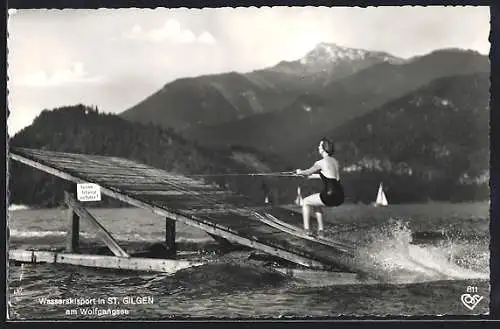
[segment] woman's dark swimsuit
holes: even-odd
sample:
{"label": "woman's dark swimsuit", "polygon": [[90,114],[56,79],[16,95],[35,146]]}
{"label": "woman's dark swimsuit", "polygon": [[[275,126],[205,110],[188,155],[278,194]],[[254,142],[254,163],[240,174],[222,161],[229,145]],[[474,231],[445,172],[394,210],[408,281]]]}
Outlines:
{"label": "woman's dark swimsuit", "polygon": [[325,177],[321,172],[319,174],[324,184],[324,187],[320,194],[320,198],[323,203],[327,206],[337,206],[341,205],[344,201],[344,191],[342,186],[339,180]]}

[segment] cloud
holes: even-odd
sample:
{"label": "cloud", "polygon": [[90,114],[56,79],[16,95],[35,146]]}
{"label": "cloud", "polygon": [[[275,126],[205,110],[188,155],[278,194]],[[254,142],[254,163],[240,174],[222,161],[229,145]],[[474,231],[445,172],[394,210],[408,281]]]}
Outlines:
{"label": "cloud", "polygon": [[202,43],[209,44],[215,43],[215,38],[209,33],[205,31],[201,33],[198,37],[191,30],[183,28],[177,20],[173,19],[169,19],[159,28],[150,29],[145,31],[140,25],[134,25],[130,31],[124,34],[126,38],[137,40],[144,40],[156,43],[161,43],[167,41],[174,43],[192,43],[198,41]]}
{"label": "cloud", "polygon": [[199,41],[203,43],[209,44],[213,44],[217,41],[215,39],[209,32],[205,31],[203,32],[202,32],[198,38]]}
{"label": "cloud", "polygon": [[87,72],[85,71],[83,63],[76,61],[70,69],[63,69],[57,70],[50,74],[43,70],[39,70],[25,75],[18,79],[12,78],[13,84],[24,86],[39,87],[50,87],[78,83],[96,83],[103,80],[103,76],[89,76]]}

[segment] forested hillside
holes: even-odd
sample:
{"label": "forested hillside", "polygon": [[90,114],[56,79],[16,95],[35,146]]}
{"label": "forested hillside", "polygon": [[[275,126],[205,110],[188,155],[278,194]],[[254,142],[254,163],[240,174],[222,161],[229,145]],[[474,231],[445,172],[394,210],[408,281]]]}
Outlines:
{"label": "forested hillside", "polygon": [[[146,125],[129,122],[115,115],[99,113],[97,109],[79,105],[43,111],[34,121],[32,125],[17,133],[10,141],[10,147],[21,147],[90,154],[117,156],[135,160],[159,168],[177,173],[201,175],[199,174],[245,173],[259,171],[270,171],[283,166],[277,159],[265,156],[247,148],[219,149],[209,149],[201,147],[194,142],[188,142],[168,129],[152,125]],[[59,179],[11,160],[11,172],[10,181],[11,203],[24,204],[33,206],[50,207],[60,205],[63,199],[63,190],[69,186]],[[245,176],[229,176],[217,175],[206,179],[217,183],[260,200],[264,200],[262,182]],[[114,205],[118,204],[108,201],[103,204]]]}
{"label": "forested hillside", "polygon": [[[362,190],[368,187],[372,190],[383,180],[394,201],[461,200],[488,199],[489,143],[489,73],[441,78],[416,91],[385,105],[326,134],[335,141],[338,148],[338,156],[351,173],[348,177],[353,180],[349,185],[354,186],[358,194],[363,194]],[[303,147],[296,150],[300,153],[307,153],[310,162],[315,156],[313,147],[307,148]]]}

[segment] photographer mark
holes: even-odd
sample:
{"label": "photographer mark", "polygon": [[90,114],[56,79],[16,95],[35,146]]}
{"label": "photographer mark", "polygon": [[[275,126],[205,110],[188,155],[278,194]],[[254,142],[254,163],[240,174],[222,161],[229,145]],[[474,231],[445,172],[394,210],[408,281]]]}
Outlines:
{"label": "photographer mark", "polygon": [[466,291],[467,293],[461,295],[460,298],[461,301],[465,307],[472,311],[480,302],[480,301],[485,297],[478,294],[477,295],[478,289],[476,286],[467,286]]}

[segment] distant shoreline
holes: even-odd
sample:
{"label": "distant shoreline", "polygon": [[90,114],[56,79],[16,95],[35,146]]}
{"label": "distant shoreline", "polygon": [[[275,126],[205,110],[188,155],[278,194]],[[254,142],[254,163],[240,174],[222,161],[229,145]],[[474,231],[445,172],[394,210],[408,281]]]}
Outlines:
{"label": "distant shoreline", "polygon": [[[492,202],[489,200],[467,200],[455,202],[451,201],[435,201],[431,200],[426,202],[419,202],[397,203],[391,204],[386,208],[405,206],[415,205],[419,206],[437,204],[448,205],[471,204],[489,204]],[[67,209],[67,207],[65,206],[43,207],[38,205],[29,206],[23,205],[13,204],[9,206],[8,211],[31,210],[44,210]],[[131,205],[127,205],[118,207],[114,206],[97,206],[97,207],[88,204],[87,209],[141,209],[140,207],[136,207]],[[370,208],[376,208],[371,204],[346,202],[342,206],[338,207],[328,208],[329,209],[335,209],[340,208],[340,209],[353,207],[354,206],[358,206]],[[291,209],[296,209],[298,210],[302,208],[293,203],[288,204],[281,204],[275,206]]]}

